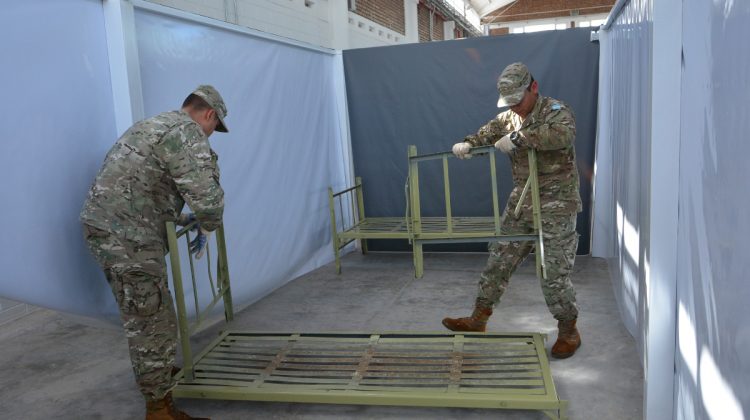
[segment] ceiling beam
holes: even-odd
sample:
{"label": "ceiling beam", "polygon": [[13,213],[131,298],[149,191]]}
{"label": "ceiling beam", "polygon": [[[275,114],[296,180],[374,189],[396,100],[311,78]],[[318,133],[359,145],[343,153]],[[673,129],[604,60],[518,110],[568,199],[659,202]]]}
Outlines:
{"label": "ceiling beam", "polygon": [[498,9],[508,5],[516,1],[517,0],[470,0],[470,3],[477,12],[480,18],[482,18]]}

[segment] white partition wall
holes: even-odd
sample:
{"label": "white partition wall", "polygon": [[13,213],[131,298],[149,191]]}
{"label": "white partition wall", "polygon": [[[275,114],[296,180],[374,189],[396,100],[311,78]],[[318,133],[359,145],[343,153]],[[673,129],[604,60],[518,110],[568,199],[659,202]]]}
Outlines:
{"label": "white partition wall", "polygon": [[683,62],[681,104],[679,162],[679,216],[677,241],[677,351],[675,357],[675,418],[750,419],[750,316],[747,311],[750,300],[750,263],[746,253],[750,236],[750,188],[747,159],[750,154],[750,49],[747,44],[750,37],[750,3],[746,1],[717,0],[710,2],[687,0],[683,7]]}
{"label": "white partition wall", "polygon": [[645,368],[644,418],[651,419],[748,419],[750,412],[750,332],[746,307],[750,299],[747,258],[743,254],[750,231],[747,210],[750,205],[746,158],[750,151],[747,135],[750,130],[750,51],[747,46],[750,3],[727,0],[686,2],[618,1],[608,25],[599,32],[601,46],[599,123],[593,255],[610,258],[614,289],[625,324],[638,341]]}
{"label": "white partition wall", "polygon": [[2,32],[0,77],[4,82],[4,97],[0,119],[0,166],[3,170],[0,187],[3,240],[0,255],[0,295],[36,305],[88,313],[115,310],[111,293],[103,276],[85,247],[78,217],[88,188],[104,156],[116,137],[105,29],[101,2],[90,0],[3,1],[0,13],[0,27]]}
{"label": "white partition wall", "polygon": [[610,258],[614,290],[625,326],[636,339],[639,348],[643,349],[643,317],[645,298],[645,288],[642,262],[643,250],[642,238],[646,237],[649,187],[648,166],[650,159],[651,129],[651,60],[652,38],[651,0],[629,1],[608,30],[599,31],[600,51],[600,76],[595,191],[592,256]]}
{"label": "white partition wall", "polygon": [[[333,260],[331,240],[327,190],[329,185],[343,189],[348,168],[345,163],[348,152],[343,146],[348,139],[344,129],[346,116],[337,100],[334,67],[341,64],[332,52],[289,45],[187,18],[187,14],[170,15],[154,10],[136,9],[135,19],[145,111],[147,116],[175,108],[195,86],[205,83],[215,85],[227,102],[229,134],[216,133],[210,138],[212,146],[219,156],[222,184],[226,193],[225,224],[234,298],[238,306],[249,304],[294,278]],[[210,290],[206,286],[201,295],[210,297]]]}
{"label": "white partition wall", "polygon": [[[103,275],[85,246],[78,216],[89,187],[109,148],[117,139],[119,121],[142,112],[146,117],[178,108],[190,91],[200,84],[214,84],[227,101],[229,134],[215,133],[210,140],[220,158],[221,180],[226,192],[225,223],[235,306],[238,310],[298,276],[333,260],[327,186],[341,189],[351,184],[347,116],[341,56],[332,50],[307,47],[220,22],[144,2],[110,2],[106,7],[119,6],[123,13],[105,13],[102,2],[93,0],[35,0],[10,2],[0,12],[0,22],[7,41],[0,48],[6,60],[0,70],[8,99],[0,116],[3,138],[0,144],[0,163],[6,174],[1,181],[5,238],[0,256],[4,274],[0,280],[0,296],[45,307],[88,316],[118,318],[112,294]],[[143,110],[133,109],[133,88],[136,83]],[[203,296],[211,295],[207,285],[198,289]]]}

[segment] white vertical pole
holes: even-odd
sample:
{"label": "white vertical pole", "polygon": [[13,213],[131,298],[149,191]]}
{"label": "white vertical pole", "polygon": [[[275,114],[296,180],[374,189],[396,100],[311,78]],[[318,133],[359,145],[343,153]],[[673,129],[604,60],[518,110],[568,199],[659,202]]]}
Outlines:
{"label": "white vertical pole", "polygon": [[349,48],[349,33],[351,26],[348,21],[349,17],[349,8],[347,0],[328,0],[328,8],[331,31],[331,45],[334,50],[343,50]]}
{"label": "white vertical pole", "polygon": [[107,40],[116,127],[118,136],[122,134],[135,122],[144,118],[144,112],[141,81],[135,30],[133,4],[128,0],[102,0]]}
{"label": "white vertical pole", "polygon": [[653,1],[653,23],[651,127],[650,197],[649,210],[650,217],[648,245],[646,257],[645,276],[647,305],[646,326],[645,360],[644,418],[651,420],[674,419],[674,390],[675,342],[676,338],[677,254],[679,170],[681,93],[682,15],[682,2],[678,0]]}
{"label": "white vertical pole", "polygon": [[[592,257],[611,258],[615,255],[614,247],[615,243],[614,234],[616,230],[615,209],[613,194],[613,159],[610,115],[612,107],[612,100],[611,85],[613,69],[612,60],[612,44],[609,31],[600,29],[597,33],[600,49],[599,60],[599,80],[597,118],[597,135],[595,149],[594,182],[592,199],[591,248]],[[630,334],[635,334],[632,330]]]}
{"label": "white vertical pole", "polygon": [[349,121],[343,58],[342,52],[338,51],[334,57],[333,74],[333,84],[335,92],[336,109],[338,114],[339,130],[342,144],[340,145],[342,153],[341,160],[345,176],[346,186],[354,185],[354,175],[350,128]]}
{"label": "white vertical pole", "polygon": [[419,43],[418,20],[418,8],[419,0],[404,0],[404,9],[405,13],[404,17],[405,21],[405,43]]}
{"label": "white vertical pole", "polygon": [[451,40],[455,39],[454,31],[455,27],[455,21],[445,21],[444,23],[443,21],[443,26],[444,40]]}

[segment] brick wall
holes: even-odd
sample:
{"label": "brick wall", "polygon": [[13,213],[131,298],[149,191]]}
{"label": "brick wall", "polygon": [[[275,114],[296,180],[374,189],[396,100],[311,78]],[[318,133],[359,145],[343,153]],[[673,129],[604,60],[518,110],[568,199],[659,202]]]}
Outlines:
{"label": "brick wall", "polygon": [[490,29],[489,34],[490,36],[499,35],[505,35],[509,34],[509,28],[506,27],[502,28]]}
{"label": "brick wall", "polygon": [[401,34],[405,34],[404,4],[404,0],[356,0],[354,13],[386,27]]}
{"label": "brick wall", "polygon": [[443,24],[446,20],[439,12],[435,11],[433,17],[432,38],[430,38],[430,9],[422,3],[419,3],[418,8],[418,22],[419,42],[428,42],[431,40],[445,40]]}
{"label": "brick wall", "polygon": [[[447,20],[440,14],[436,12],[434,13],[433,32],[433,40],[445,40],[444,29],[444,22]],[[429,31],[429,26],[428,29]]]}
{"label": "brick wall", "polygon": [[519,0],[511,4],[495,11],[482,18],[482,23],[492,23],[509,22],[523,20],[533,20],[578,15],[606,14],[610,11],[616,0]]}

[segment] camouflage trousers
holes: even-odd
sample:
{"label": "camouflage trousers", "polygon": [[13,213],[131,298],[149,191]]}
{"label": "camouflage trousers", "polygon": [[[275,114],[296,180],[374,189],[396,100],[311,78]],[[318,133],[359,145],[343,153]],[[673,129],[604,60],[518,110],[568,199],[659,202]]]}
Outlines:
{"label": "camouflage trousers", "polygon": [[177,325],[173,302],[168,285],[163,245],[157,242],[145,243],[135,242],[84,224],[84,236],[90,250],[104,271],[107,280],[117,301],[129,345],[130,358],[136,379],[142,393],[147,400],[159,400],[176,385],[170,370],[174,364],[177,339]]}
{"label": "camouflage trousers", "polygon": [[[550,311],[555,318],[563,321],[576,319],[578,315],[575,290],[569,276],[573,268],[578,241],[578,235],[576,231],[576,219],[577,215],[574,213],[554,216],[547,215],[542,219],[543,241],[548,279],[542,281],[541,286],[546,303]],[[485,268],[481,275],[478,298],[495,307],[508,287],[510,278],[516,269],[526,258],[534,248],[534,242],[499,242],[488,245],[490,254]],[[533,231],[533,222],[530,217],[523,217],[519,220],[515,219],[508,208],[506,208],[502,229],[504,233],[528,233]]]}

